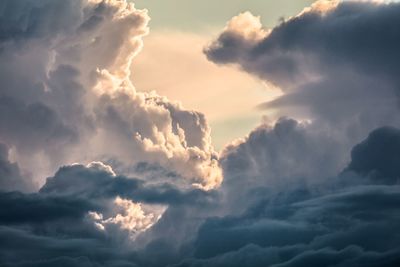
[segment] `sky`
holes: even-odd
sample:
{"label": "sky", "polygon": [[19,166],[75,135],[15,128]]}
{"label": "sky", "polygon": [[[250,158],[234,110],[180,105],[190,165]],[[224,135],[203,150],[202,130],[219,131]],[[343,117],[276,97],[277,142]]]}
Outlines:
{"label": "sky", "polygon": [[201,1],[170,0],[166,1],[147,0],[140,0],[134,2],[138,8],[143,8],[148,9],[153,18],[150,24],[154,31],[160,29],[169,30],[173,29],[181,31],[194,32],[205,32],[211,29],[217,29],[223,27],[230,18],[244,11],[250,11],[256,15],[262,17],[263,24],[267,27],[273,27],[280,18],[294,15],[313,2],[312,0],[300,0],[296,1],[284,0],[280,1],[262,0],[253,0],[249,1],[237,0],[227,0],[213,1],[209,0]]}
{"label": "sky", "polygon": [[355,267],[400,267],[400,118],[399,114],[400,2],[361,0],[270,1],[96,0],[2,0],[0,4],[0,207],[0,267],[11,267],[226,267]]}
{"label": "sky", "polygon": [[[223,68],[216,66],[207,60],[201,51],[226,23],[230,18],[246,10],[252,11],[256,15],[261,16],[263,23],[266,27],[272,27],[283,17],[289,17],[295,15],[312,1],[222,1],[157,1],[134,1],[137,8],[146,8],[151,18],[150,25],[151,34],[144,39],[145,45],[143,50],[132,65],[132,77],[137,87],[148,91],[155,90],[173,100],[181,101],[188,109],[199,110],[206,114],[212,129],[211,135],[216,148],[221,149],[228,143],[245,135],[260,122],[260,118],[265,112],[258,110],[256,106],[260,102],[270,100],[281,93],[275,88],[270,88],[260,80],[253,77],[234,68]],[[231,92],[230,97],[225,100],[222,108],[220,102],[214,100],[225,96],[227,92]],[[169,67],[172,61],[175,68]],[[196,90],[195,98],[191,91]],[[182,80],[183,75],[187,80]],[[228,81],[225,77],[231,77]]]}

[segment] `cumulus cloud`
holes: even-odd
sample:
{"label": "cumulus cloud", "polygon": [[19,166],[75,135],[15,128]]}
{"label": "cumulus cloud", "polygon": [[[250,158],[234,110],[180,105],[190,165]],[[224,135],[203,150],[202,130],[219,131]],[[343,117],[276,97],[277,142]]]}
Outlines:
{"label": "cumulus cloud", "polygon": [[[395,60],[384,54],[395,46],[357,33],[366,27],[386,40],[397,41],[386,29],[396,33],[397,4],[362,2],[341,3],[321,1],[271,30],[263,29],[259,19],[246,12],[229,22],[223,34],[206,51],[210,59],[220,63],[238,63],[245,70],[281,87],[285,95],[268,105],[278,107],[289,114],[295,104],[310,107],[309,120],[291,119],[267,120],[247,136],[227,146],[220,156],[215,153],[211,144],[210,131],[204,115],[184,108],[155,93],[143,93],[136,90],[129,79],[131,62],[142,46],[141,37],[147,33],[148,15],[124,0],[30,1],[3,1],[0,5],[0,77],[4,85],[0,91],[0,163],[0,266],[136,266],[156,267],[171,266],[376,266],[398,266],[400,236],[396,234],[400,223],[398,211],[400,196],[398,160],[400,129],[385,124],[397,125],[396,92]],[[27,170],[35,174],[48,173],[38,192],[22,193]],[[358,44],[361,39],[365,44],[358,54],[351,47]],[[371,44],[376,44],[378,56],[373,57]]]}
{"label": "cumulus cloud", "polygon": [[115,159],[129,167],[141,162],[158,164],[179,174],[187,183],[206,188],[218,187],[222,178],[218,167],[217,156],[211,144],[209,126],[201,113],[184,109],[179,103],[173,103],[155,93],[142,93],[137,91],[130,80],[130,68],[132,60],[141,49],[143,36],[148,32],[147,25],[149,18],[145,11],[135,9],[133,4],[126,1],[79,1],[4,1],[1,5],[1,74],[2,88],[0,92],[0,140],[10,146],[15,147],[17,159],[22,168],[32,170],[38,180],[56,170],[60,164]]}
{"label": "cumulus cloud", "polygon": [[[185,238],[194,238],[195,228],[203,221],[196,217],[210,212],[209,206],[216,204],[216,193],[195,189],[181,190],[172,185],[162,184],[155,185],[138,178],[117,175],[110,167],[99,162],[95,162],[86,166],[76,164],[62,167],[54,176],[49,178],[39,192],[28,194],[17,192],[0,192],[0,205],[7,208],[0,211],[0,240],[15,240],[11,243],[7,241],[1,242],[0,263],[9,266],[35,266],[45,262],[62,262],[77,261],[76,266],[83,266],[83,262],[103,266],[112,266],[124,263],[136,266],[134,262],[151,261],[142,255],[152,252],[152,244],[175,240],[174,246],[183,246],[176,233],[184,233]],[[196,223],[191,223],[190,231],[181,228],[174,230],[178,225],[188,225],[188,221],[177,219],[176,212],[181,214],[180,218],[192,218]],[[162,263],[165,259],[159,259],[156,264]],[[162,248],[165,253],[169,252],[168,248]]]}
{"label": "cumulus cloud", "polygon": [[399,125],[398,117],[393,115],[398,109],[398,90],[400,82],[394,70],[398,68],[398,62],[394,59],[398,53],[397,47],[400,41],[397,34],[398,30],[400,6],[398,3],[386,3],[374,1],[318,1],[298,15],[285,20],[269,31],[260,26],[259,19],[246,12],[231,20],[240,20],[251,29],[246,31],[257,32],[256,36],[265,36],[261,38],[254,38],[236,29],[231,21],[221,34],[204,50],[208,59],[218,64],[235,64],[243,70],[279,87],[284,92],[281,97],[263,104],[259,107],[269,110],[275,110],[281,115],[291,116],[300,119],[320,120],[336,126],[357,136],[352,142],[358,142],[363,134],[383,125]]}

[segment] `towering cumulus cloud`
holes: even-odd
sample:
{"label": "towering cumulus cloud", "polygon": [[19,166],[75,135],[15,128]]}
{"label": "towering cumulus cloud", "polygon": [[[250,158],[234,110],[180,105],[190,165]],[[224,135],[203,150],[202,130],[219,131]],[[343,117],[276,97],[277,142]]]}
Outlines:
{"label": "towering cumulus cloud", "polygon": [[206,57],[219,64],[233,64],[282,90],[282,96],[271,102],[261,104],[262,108],[284,116],[264,122],[245,137],[226,146],[219,156],[213,149],[206,119],[201,113],[190,111],[158,94],[138,92],[130,79],[131,62],[142,47],[142,37],[147,34],[149,17],[127,0],[1,0],[0,8],[0,267],[60,266],[71,267],[237,267],[355,267],[400,267],[400,119],[398,114],[400,25],[400,4],[375,1],[319,1],[296,16],[283,21],[273,29],[264,29],[258,18],[247,12],[232,19],[221,34],[205,49]]}
{"label": "towering cumulus cloud", "polygon": [[2,83],[0,91],[0,140],[15,149],[16,157],[22,168],[30,169],[36,177],[48,175],[60,165],[70,162],[89,162],[93,160],[117,161],[128,168],[141,161],[162,166],[187,179],[189,183],[208,188],[216,187],[221,181],[216,155],[210,143],[210,130],[203,115],[197,112],[185,110],[180,104],[171,102],[155,93],[141,93],[136,91],[129,79],[131,61],[141,48],[143,35],[147,34],[148,17],[146,11],[136,10],[133,4],[125,1],[99,1],[89,0],[67,1],[4,1],[0,4],[1,20],[0,79]]}

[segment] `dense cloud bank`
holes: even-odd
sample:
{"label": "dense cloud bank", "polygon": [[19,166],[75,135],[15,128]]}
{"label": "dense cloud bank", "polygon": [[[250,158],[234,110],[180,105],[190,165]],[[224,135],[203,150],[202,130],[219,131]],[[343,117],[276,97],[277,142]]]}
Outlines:
{"label": "dense cloud bank", "polygon": [[[382,179],[377,179],[353,167],[359,160],[357,152],[361,147],[366,150],[362,157],[372,159],[362,166],[370,172],[377,173],[373,170],[392,170],[391,162],[381,162],[375,156],[376,149],[383,149],[388,136],[394,142],[400,142],[399,129],[381,128],[374,132],[361,143],[354,148],[351,162],[342,172],[331,179],[307,184],[295,179],[284,187],[268,178],[249,176],[248,185],[228,181],[239,178],[225,173],[226,181],[221,190],[181,189],[170,183],[156,184],[142,179],[118,175],[108,166],[98,162],[85,166],[77,164],[60,168],[54,176],[49,178],[38,193],[25,194],[17,192],[0,193],[0,203],[3,208],[0,213],[0,257],[2,266],[104,266],[316,266],[396,266],[400,263],[398,227],[400,223],[399,205],[400,197],[400,185],[391,176],[400,177],[400,171],[392,171],[389,183],[384,172],[380,172]],[[275,134],[276,129],[264,129],[266,136]],[[281,134],[291,134],[292,129],[283,127]],[[289,153],[286,159],[302,161]],[[280,149],[286,149],[284,142],[276,145]],[[399,151],[389,158],[397,160]]]}
{"label": "dense cloud bank", "polygon": [[[227,266],[232,267],[341,266],[395,267],[400,265],[400,211],[400,131],[398,122],[396,60],[400,4],[321,1],[271,30],[263,29],[260,21],[248,12],[233,19],[222,34],[206,51],[208,58],[219,63],[237,63],[245,70],[279,86],[285,93],[265,108],[279,108],[284,115],[302,115],[308,119],[283,117],[275,122],[265,122],[244,138],[229,144],[219,156],[213,150],[205,117],[153,93],[138,93],[129,79],[131,62],[142,45],[141,37],[147,33],[148,15],[123,0],[48,0],[6,1],[0,3],[0,216],[0,266],[103,266],[162,267]],[[307,107],[308,113],[299,113],[298,106]]]}

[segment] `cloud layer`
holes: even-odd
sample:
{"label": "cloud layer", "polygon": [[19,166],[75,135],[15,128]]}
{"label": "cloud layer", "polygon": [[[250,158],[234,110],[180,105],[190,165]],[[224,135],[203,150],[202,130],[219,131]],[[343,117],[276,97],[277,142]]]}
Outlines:
{"label": "cloud layer", "polygon": [[137,92],[130,79],[131,62],[142,47],[142,38],[147,32],[148,15],[124,0],[45,0],[11,1],[5,0],[0,6],[0,188],[0,266],[101,266],[164,267],[235,266],[242,267],[325,266],[346,267],[351,266],[392,267],[400,265],[399,160],[400,136],[397,101],[398,79],[395,74],[398,41],[397,33],[400,4],[372,2],[335,2],[321,1],[271,30],[263,29],[259,19],[246,12],[232,19],[223,32],[205,51],[209,59],[221,64],[236,63],[244,70],[280,87],[283,96],[263,106],[268,109],[279,107],[281,114],[290,116],[264,122],[247,136],[228,145],[220,155],[213,150],[206,118],[201,113],[184,109],[181,105],[156,94]]}

